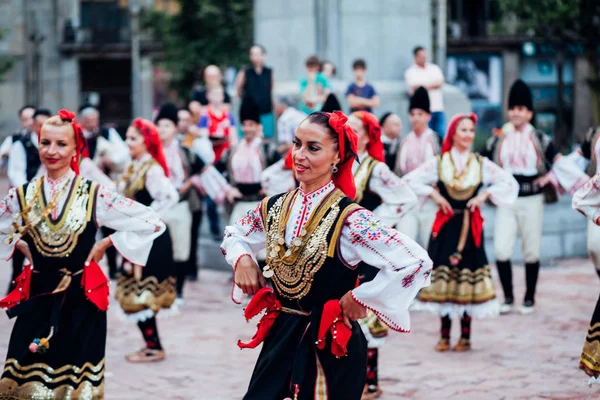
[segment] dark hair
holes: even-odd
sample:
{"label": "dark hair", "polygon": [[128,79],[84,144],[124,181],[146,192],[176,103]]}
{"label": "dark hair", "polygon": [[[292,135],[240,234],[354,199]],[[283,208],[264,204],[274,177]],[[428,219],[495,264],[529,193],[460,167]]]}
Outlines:
{"label": "dark hair", "polygon": [[256,44],[254,44],[249,48],[252,49],[253,47],[257,47],[263,52],[261,53],[265,54],[267,53],[266,49],[263,45],[255,43]]}
{"label": "dark hair", "polygon": [[365,69],[366,71],[366,63],[364,59],[358,59],[354,61],[352,65],[353,69],[353,70],[358,69]]}
{"label": "dark hair", "polygon": [[380,118],[379,123],[382,128],[385,122],[390,116],[394,114],[393,112],[385,112]]}
{"label": "dark hair", "polygon": [[33,109],[35,112],[36,107],[32,106],[34,105],[25,105],[19,109],[18,113],[19,117],[20,117],[23,111],[27,109]]}
{"label": "dark hair", "polygon": [[321,65],[319,58],[315,55],[313,55],[307,58],[305,63],[306,67],[313,67],[315,66],[320,67]]}
{"label": "dark hair", "polygon": [[416,46],[413,50],[413,56],[416,56],[419,51],[424,50],[425,50],[424,47],[420,46]]}
{"label": "dark hair", "polygon": [[34,118],[40,115],[50,117],[54,116],[53,115],[50,110],[46,109],[43,109],[39,108],[40,109],[36,109],[33,115],[33,119]]}
{"label": "dark hair", "polygon": [[323,72],[323,71],[325,64],[329,64],[332,65],[332,74],[334,77],[337,73],[337,70],[335,64],[332,64],[334,63],[328,60],[326,60],[321,63],[320,71]]}

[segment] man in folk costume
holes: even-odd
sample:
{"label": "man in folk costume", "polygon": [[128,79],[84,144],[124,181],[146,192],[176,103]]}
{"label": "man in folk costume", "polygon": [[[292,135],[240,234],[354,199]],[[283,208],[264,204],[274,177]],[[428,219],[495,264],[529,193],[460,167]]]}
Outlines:
{"label": "man in folk costume", "polygon": [[[412,130],[401,143],[394,172],[400,176],[406,175],[427,161],[437,156],[440,151],[439,135],[428,127],[431,116],[429,96],[426,89],[419,87],[410,99],[409,114]],[[423,247],[427,248],[431,232],[431,228],[437,211],[436,205],[430,198],[419,198],[418,206],[404,215],[397,226],[398,230],[420,243]]]}
{"label": "man in folk costume", "polygon": [[5,138],[0,146],[0,165],[6,165],[13,143],[15,143],[29,132],[33,131],[32,126],[34,122],[33,116],[36,110],[36,108],[30,105],[24,105],[18,112],[21,129]]}
{"label": "man in folk costume", "polygon": [[[358,139],[358,160],[354,162],[352,170],[356,189],[355,202],[371,212],[385,224],[394,225],[405,211],[417,204],[418,200],[411,188],[391,171],[385,162],[383,143],[381,139],[381,127],[375,116],[368,111],[358,111],[351,114],[348,120],[348,125],[356,132]],[[383,344],[388,332],[387,326],[370,310],[367,317],[359,321],[362,330],[367,340],[368,347],[367,356],[367,370],[366,383],[361,400],[369,400],[379,398],[383,393],[378,383],[378,350]],[[380,270],[364,263],[360,263],[359,268],[359,280],[361,284],[372,281]]]}
{"label": "man in folk costume", "polygon": [[382,133],[381,138],[384,148],[385,161],[390,170],[394,170],[401,141],[400,138],[402,131],[402,122],[400,118],[397,114],[391,112],[387,112],[382,115],[379,121]]}
{"label": "man in folk costume", "polygon": [[[243,196],[233,206],[230,216],[230,223],[234,223],[256,207],[256,203],[264,198],[261,182],[261,175],[265,168],[274,163],[277,154],[268,142],[262,140],[262,127],[260,123],[260,111],[258,107],[253,101],[246,99],[240,106],[240,121],[243,137],[238,144],[225,152],[217,164],[226,162],[226,169],[230,183],[240,191]],[[266,259],[263,254],[261,260]],[[220,169],[218,164],[216,169]]]}
{"label": "man in folk costume", "polygon": [[573,171],[572,163],[566,162],[556,150],[550,137],[532,126],[530,122],[533,116],[533,102],[531,90],[526,83],[519,79],[512,86],[509,94],[508,105],[509,122],[503,125],[500,133],[491,137],[483,154],[512,174],[519,184],[519,197],[512,206],[499,206],[497,210],[494,237],[496,258],[498,271],[505,295],[505,301],[501,308],[500,313],[507,313],[512,310],[514,303],[511,258],[518,231],[521,233],[526,275],[526,290],[523,305],[520,309],[521,313],[528,314],[534,311],[536,288],[540,265],[539,261],[543,218],[544,202],[554,202],[557,198],[557,189]]}

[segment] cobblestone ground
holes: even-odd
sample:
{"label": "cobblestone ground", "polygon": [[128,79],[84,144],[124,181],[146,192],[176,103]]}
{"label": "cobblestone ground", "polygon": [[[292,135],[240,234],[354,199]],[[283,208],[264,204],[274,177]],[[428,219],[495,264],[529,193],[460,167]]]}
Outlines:
{"label": "cobblestone ground", "polygon": [[[588,260],[568,260],[541,271],[537,312],[529,316],[511,315],[473,322],[473,352],[458,354],[433,352],[433,346],[437,339],[438,319],[430,314],[413,313],[411,334],[392,333],[381,353],[380,374],[385,395],[382,399],[596,399],[600,398],[600,388],[588,388],[584,374],[578,370],[578,360],[590,317],[598,295],[600,283]],[[106,398],[110,400],[198,399],[215,400],[241,399],[259,350],[239,350],[235,343],[240,338],[249,339],[255,330],[255,321],[247,325],[243,320],[241,307],[229,302],[229,272],[202,270],[200,282],[186,285],[186,301],[179,314],[159,320],[159,329],[168,358],[165,362],[142,365],[130,365],[122,358],[125,354],[142,346],[142,340],[136,327],[120,320],[114,303],[109,313],[109,325],[106,361]],[[3,316],[0,325],[0,353],[5,354],[12,323]],[[0,267],[6,271],[0,275],[0,289],[7,286],[9,263],[2,263]],[[522,293],[523,268],[516,268],[515,275],[517,284],[516,293]],[[458,325],[454,323],[454,339],[458,336]]]}

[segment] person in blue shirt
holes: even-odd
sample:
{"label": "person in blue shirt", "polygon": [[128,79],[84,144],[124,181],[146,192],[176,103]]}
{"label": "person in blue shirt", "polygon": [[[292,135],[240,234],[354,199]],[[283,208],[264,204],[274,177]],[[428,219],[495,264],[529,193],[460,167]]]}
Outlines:
{"label": "person in blue shirt", "polygon": [[351,112],[359,111],[363,110],[364,111],[372,112],[372,109],[379,106],[380,102],[379,98],[373,86],[367,82],[366,77],[367,68],[366,63],[363,59],[356,59],[353,64],[353,72],[356,80],[350,84],[346,92],[346,97],[350,107]]}

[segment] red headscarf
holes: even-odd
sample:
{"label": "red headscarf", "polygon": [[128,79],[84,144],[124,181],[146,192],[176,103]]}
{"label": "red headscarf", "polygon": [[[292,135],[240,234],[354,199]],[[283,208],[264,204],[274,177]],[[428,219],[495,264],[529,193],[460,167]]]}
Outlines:
{"label": "red headscarf", "polygon": [[467,118],[472,120],[475,125],[478,119],[476,114],[471,113],[469,114],[458,114],[453,117],[450,122],[447,131],[446,135],[444,139],[441,152],[443,154],[451,150],[453,143],[453,139],[458,123],[463,119]]}
{"label": "red headscarf", "polygon": [[353,114],[356,114],[358,118],[362,120],[365,129],[369,138],[369,141],[367,145],[367,151],[370,156],[381,162],[385,162],[383,142],[381,140],[381,127],[379,122],[375,116],[371,113],[366,111],[358,111]]}
{"label": "red headscarf", "polygon": [[284,160],[284,169],[290,170],[293,169],[293,146],[288,152]]}
{"label": "red headscarf", "polygon": [[338,142],[340,162],[337,166],[338,170],[333,176],[333,182],[348,198],[355,199],[356,191],[352,169],[353,162],[357,157],[357,135],[351,127],[347,125],[347,116],[340,111],[332,113],[324,113],[329,119],[329,125],[338,134]]}
{"label": "red headscarf", "polygon": [[151,155],[160,165],[163,169],[166,176],[168,176],[169,172],[164,153],[162,143],[160,139],[160,136],[156,127],[151,121],[142,118],[138,118],[133,121],[132,126],[141,132],[148,150]]}
{"label": "red headscarf", "polygon": [[[75,119],[75,113],[64,109],[59,111],[58,116],[63,122],[70,122],[74,131],[75,137],[76,153],[75,157],[71,160],[70,165],[71,168],[78,176],[80,172],[79,165],[79,161],[82,154],[87,145],[86,139],[83,134],[83,130],[79,124]],[[38,144],[41,139],[41,128],[38,137]]]}

